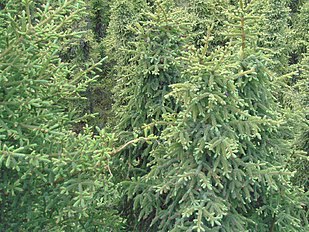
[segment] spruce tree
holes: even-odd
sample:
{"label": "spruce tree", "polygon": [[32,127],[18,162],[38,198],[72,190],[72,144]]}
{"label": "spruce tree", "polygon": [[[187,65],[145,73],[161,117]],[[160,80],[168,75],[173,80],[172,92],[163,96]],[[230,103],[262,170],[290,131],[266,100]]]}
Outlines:
{"label": "spruce tree", "polygon": [[255,14],[257,1],[245,4],[242,0],[238,4],[231,4],[226,11],[231,16],[226,28],[226,37],[234,39],[225,46],[213,51],[208,47],[211,36],[211,29],[207,34],[202,48],[191,47],[190,51],[181,58],[184,62],[183,75],[184,82],[171,85],[173,90],[168,96],[173,98],[181,105],[181,109],[172,120],[165,122],[169,125],[163,130],[160,144],[152,153],[151,171],[131,184],[129,192],[134,199],[134,207],[140,210],[139,216],[140,224],[151,217],[152,221],[149,227],[154,231],[305,231],[309,228],[306,222],[302,225],[307,200],[301,190],[291,185],[289,181],[291,174],[286,167],[286,155],[290,153],[290,147],[286,145],[280,129],[284,119],[278,109],[278,104],[272,93],[273,84],[267,64],[268,57],[258,48],[257,22],[263,17]]}
{"label": "spruce tree", "polygon": [[98,64],[91,64],[86,70],[80,71],[69,63],[61,61],[60,53],[67,42],[80,37],[81,32],[77,33],[74,28],[74,23],[82,18],[86,12],[84,2],[80,0],[59,1],[55,2],[45,1],[6,1],[5,8],[0,11],[0,192],[0,231],[70,231],[77,230],[94,231],[121,230],[123,224],[114,207],[120,196],[109,179],[109,159],[112,152],[109,146],[113,139],[112,135],[101,130],[95,133],[88,126],[83,129],[84,133],[77,134],[73,132],[74,125],[83,119],[76,117],[81,114],[73,105],[76,100],[83,101],[80,95],[93,80],[86,75],[96,69]]}
{"label": "spruce tree", "polygon": [[[150,11],[144,11],[141,20],[130,27],[135,36],[131,44],[132,48],[125,50],[132,56],[127,65],[128,71],[125,77],[127,87],[121,91],[122,96],[125,95],[128,100],[124,106],[116,103],[119,108],[116,116],[119,117],[118,130],[128,134],[127,138],[133,137],[135,133],[143,137],[143,126],[153,121],[161,121],[164,113],[172,113],[177,112],[178,107],[172,99],[166,100],[164,96],[169,92],[169,85],[178,82],[180,77],[179,67],[176,58],[182,50],[186,40],[186,36],[190,30],[189,18],[187,19],[184,11],[178,9],[172,10],[176,6],[168,1],[157,1]],[[129,161],[129,165],[133,165],[132,161],[136,160],[140,163],[142,167],[146,168],[147,159],[142,158],[150,153],[151,146],[143,147],[137,146],[125,155]],[[149,133],[158,136],[164,126],[160,125],[155,125]]]}
{"label": "spruce tree", "polygon": [[[128,37],[123,39],[130,42],[124,44],[120,49],[120,55],[124,50],[126,53],[120,62],[124,62],[117,74],[118,82],[115,106],[115,114],[118,119],[116,128],[119,134],[119,140],[124,142],[138,137],[146,137],[150,134],[159,137],[165,125],[159,122],[163,120],[162,115],[177,112],[179,107],[173,99],[165,99],[165,95],[170,91],[169,85],[175,83],[179,82],[180,76],[179,64],[176,60],[188,39],[187,35],[191,31],[190,20],[192,17],[183,10],[176,7],[173,1],[156,1],[152,4],[149,4],[147,8],[140,9],[140,16],[134,16],[140,20],[133,20],[133,23],[122,30],[128,30]],[[130,178],[138,178],[147,173],[148,169],[147,165],[150,161],[149,152],[157,146],[158,140],[151,143],[143,143],[127,149],[122,152],[120,157],[117,157],[119,163],[117,166],[126,180],[123,184],[124,191],[130,188]],[[144,128],[145,124],[152,124],[150,132],[144,133]],[[132,208],[131,203],[127,202],[127,207]],[[136,222],[136,218],[132,223],[132,228]],[[143,230],[143,226],[139,228],[135,230]],[[128,215],[128,208],[125,210]],[[111,24],[111,30],[114,24]],[[117,66],[122,64],[118,62]]]}

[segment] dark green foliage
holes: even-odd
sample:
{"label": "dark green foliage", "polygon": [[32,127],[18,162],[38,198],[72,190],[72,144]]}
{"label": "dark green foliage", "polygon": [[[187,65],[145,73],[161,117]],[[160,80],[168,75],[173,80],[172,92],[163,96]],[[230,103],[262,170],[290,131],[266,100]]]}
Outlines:
{"label": "dark green foliage", "polygon": [[113,1],[103,0],[93,0],[91,1],[90,2],[90,6],[92,13],[91,17],[92,29],[94,32],[98,41],[99,41],[106,36],[106,31],[109,23],[110,15],[110,5],[111,5]]}
{"label": "dark green foliage", "polygon": [[297,184],[304,187],[307,192],[309,188],[308,178],[309,172],[308,173],[309,157],[309,93],[309,57],[308,53],[304,53],[301,61],[298,65],[299,67],[299,71],[296,77],[293,77],[297,80],[292,85],[294,104],[295,102],[293,109],[297,109],[296,105],[299,107],[298,110],[300,116],[303,116],[298,121],[302,127],[297,130],[297,135],[295,142],[296,149],[295,150],[300,152],[294,152],[297,154],[293,154],[290,165],[293,171],[297,171],[292,180]]}
{"label": "dark green foliage", "polygon": [[290,42],[291,50],[290,64],[295,64],[300,63],[303,57],[302,56],[308,52],[308,45],[309,37],[307,32],[308,30],[308,19],[307,15],[309,14],[309,6],[308,2],[305,2],[299,1],[296,8],[294,10],[292,9],[293,14],[292,15],[291,25],[292,31],[292,37]]}
{"label": "dark green foliage", "polygon": [[[77,66],[82,70],[86,70],[93,62],[97,62],[106,56],[103,39],[106,35],[107,24],[109,23],[110,7],[111,2],[106,0],[94,0],[92,1],[87,1],[85,5],[87,13],[79,21],[72,25],[73,29],[76,33],[83,31],[82,36],[68,40],[62,49],[60,56],[63,61],[68,62]],[[79,105],[83,114],[96,114],[95,118],[89,118],[76,126],[76,130],[86,123],[98,126],[102,128],[106,125],[108,117],[111,115],[112,95],[111,91],[112,87],[112,78],[107,74],[111,68],[109,62],[105,62],[99,65],[100,69],[96,70],[94,75],[97,75],[96,82],[89,83],[87,90],[80,94],[87,99],[87,101],[81,102],[74,102],[74,106]]]}
{"label": "dark green foliage", "polygon": [[295,71],[291,74],[286,76],[288,80],[286,82],[288,87],[282,94],[284,97],[284,107],[290,109],[287,115],[297,115],[292,118],[293,122],[289,124],[293,126],[295,135],[294,142],[293,141],[295,148],[290,160],[290,168],[296,172],[293,178],[293,182],[303,187],[308,191],[308,176],[309,174],[307,168],[309,163],[308,152],[309,152],[308,145],[308,138],[309,124],[308,120],[309,110],[309,100],[308,96],[309,90],[309,59],[308,53],[309,39],[307,31],[309,30],[309,23],[307,15],[309,14],[309,3],[305,1],[297,1],[297,7],[292,8],[293,16],[291,21],[292,33],[290,44],[290,62],[289,69]]}
{"label": "dark green foliage", "polygon": [[[120,118],[118,126],[121,131],[124,130],[128,132],[140,131],[144,125],[150,123],[154,120],[158,121],[162,120],[162,113],[173,113],[178,110],[174,101],[169,99],[165,100],[165,95],[169,93],[169,85],[178,82],[180,79],[179,65],[175,58],[179,56],[184,48],[188,32],[190,31],[189,20],[184,16],[185,12],[178,10],[171,11],[173,5],[159,4],[155,6],[153,14],[150,11],[143,13],[143,19],[130,27],[135,36],[135,40],[130,43],[132,49],[125,50],[132,56],[127,65],[128,73],[124,78],[126,82],[126,87],[121,93],[127,97],[128,101],[120,110],[117,115]],[[150,134],[155,134],[163,127],[158,125]]]}

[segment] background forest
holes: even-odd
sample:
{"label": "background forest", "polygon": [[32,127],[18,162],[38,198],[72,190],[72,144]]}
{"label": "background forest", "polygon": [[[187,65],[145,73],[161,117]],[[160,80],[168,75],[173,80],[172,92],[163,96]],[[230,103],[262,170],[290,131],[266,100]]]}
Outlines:
{"label": "background forest", "polygon": [[300,0],[58,0],[0,0],[0,231],[133,231],[264,232],[309,232],[308,164],[309,140],[309,1]]}

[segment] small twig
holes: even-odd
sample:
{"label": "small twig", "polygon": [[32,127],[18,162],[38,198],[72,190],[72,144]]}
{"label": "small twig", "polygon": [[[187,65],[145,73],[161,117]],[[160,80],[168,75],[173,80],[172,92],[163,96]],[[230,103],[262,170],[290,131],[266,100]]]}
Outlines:
{"label": "small twig", "polygon": [[273,217],[269,231],[270,232],[274,232],[275,225],[276,219],[276,215],[273,216]]}
{"label": "small twig", "polygon": [[237,78],[240,77],[244,76],[245,75],[250,74],[256,71],[255,68],[252,68],[252,69],[238,73],[236,76]]}
{"label": "small twig", "polygon": [[153,140],[155,138],[149,138],[141,137],[136,139],[135,139],[128,142],[116,149],[111,152],[109,152],[110,157],[111,156],[115,155],[123,150],[127,147],[131,145],[132,144],[138,143],[138,142],[142,141],[146,142],[145,141]]}
{"label": "small twig", "polygon": [[112,178],[113,176],[113,175],[109,165],[109,159],[107,159],[107,163],[106,167],[111,176]]}

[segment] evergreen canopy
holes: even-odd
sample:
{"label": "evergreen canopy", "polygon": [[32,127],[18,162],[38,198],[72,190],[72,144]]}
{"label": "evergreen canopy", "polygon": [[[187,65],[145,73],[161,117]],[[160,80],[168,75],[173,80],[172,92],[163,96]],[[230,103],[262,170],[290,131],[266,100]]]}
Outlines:
{"label": "evergreen canopy", "polygon": [[309,76],[308,39],[308,15],[309,5],[307,1],[273,0],[250,1],[204,0],[64,0],[55,1],[0,0],[0,231],[9,231],[224,231],[228,232],[251,231],[308,231],[308,91]]}

